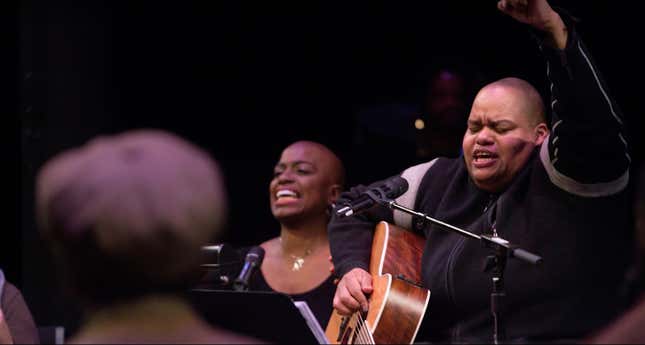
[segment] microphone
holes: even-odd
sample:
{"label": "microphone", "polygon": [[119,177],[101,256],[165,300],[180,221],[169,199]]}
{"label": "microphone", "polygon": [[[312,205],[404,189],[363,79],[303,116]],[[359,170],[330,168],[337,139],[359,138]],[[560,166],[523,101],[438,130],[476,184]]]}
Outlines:
{"label": "microphone", "polygon": [[245,258],[244,265],[239,275],[234,282],[233,287],[235,291],[244,291],[248,290],[249,281],[251,277],[255,270],[259,268],[263,260],[265,253],[264,249],[259,246],[255,246],[249,250]]}
{"label": "microphone", "polygon": [[373,187],[368,189],[361,193],[359,197],[354,200],[345,203],[336,211],[336,215],[344,218],[368,209],[375,205],[375,204],[386,200],[395,198],[403,194],[409,187],[407,180],[398,175],[386,179],[378,183]]}

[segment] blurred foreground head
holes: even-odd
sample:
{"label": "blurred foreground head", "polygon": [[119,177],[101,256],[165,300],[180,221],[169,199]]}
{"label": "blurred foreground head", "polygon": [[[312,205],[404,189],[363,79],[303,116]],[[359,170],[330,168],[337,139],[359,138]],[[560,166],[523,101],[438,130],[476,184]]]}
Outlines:
{"label": "blurred foreground head", "polygon": [[90,305],[97,306],[139,297],[151,293],[172,293],[181,291],[191,286],[199,276],[200,248],[215,237],[225,221],[226,209],[226,194],[218,165],[203,151],[192,144],[172,134],[157,130],[135,130],[112,136],[99,137],[78,148],[66,151],[54,157],[43,166],[37,177],[36,200],[38,222],[43,235],[51,243],[53,252],[73,293]]}

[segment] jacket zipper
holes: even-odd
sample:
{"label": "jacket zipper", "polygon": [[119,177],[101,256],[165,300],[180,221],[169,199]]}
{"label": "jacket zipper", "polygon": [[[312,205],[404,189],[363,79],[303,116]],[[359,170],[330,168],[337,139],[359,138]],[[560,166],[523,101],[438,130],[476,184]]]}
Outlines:
{"label": "jacket zipper", "polygon": [[[455,308],[457,308],[457,304],[455,298],[454,284],[452,284],[452,274],[455,257],[461,250],[463,246],[466,239],[465,237],[461,236],[458,240],[454,247],[451,251],[448,258],[448,262],[446,274],[446,287],[450,300]],[[459,321],[451,328],[451,335],[452,341],[459,341],[460,325]],[[489,211],[496,200],[493,194],[489,194],[489,199],[487,203],[482,212],[482,215],[484,215]]]}

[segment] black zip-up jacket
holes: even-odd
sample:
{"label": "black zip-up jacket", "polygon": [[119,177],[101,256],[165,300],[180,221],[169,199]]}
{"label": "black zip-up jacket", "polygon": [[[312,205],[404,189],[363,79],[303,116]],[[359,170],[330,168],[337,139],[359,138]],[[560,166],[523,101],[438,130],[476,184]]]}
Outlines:
{"label": "black zip-up jacket", "polygon": [[[433,217],[477,234],[490,233],[494,221],[499,236],[543,258],[543,264],[536,267],[516,259],[509,259],[505,272],[505,307],[502,311],[509,340],[540,341],[580,338],[593,332],[616,316],[619,304],[617,291],[630,258],[629,202],[625,190],[628,181],[629,155],[623,132],[623,120],[588,52],[568,19],[569,34],[566,48],[560,51],[541,44],[541,49],[547,61],[547,73],[550,81],[552,120],[551,133],[543,145],[536,148],[528,162],[504,191],[497,195],[478,189],[469,177],[463,158],[451,159],[441,158],[408,169],[401,174],[410,182],[410,189],[397,200],[401,203]],[[356,266],[368,270],[372,233],[376,222],[383,220],[396,223],[423,234],[427,238],[422,263],[422,283],[431,290],[429,305],[417,341],[491,341],[492,321],[490,305],[491,275],[483,271],[484,260],[491,252],[479,242],[381,207],[377,207],[353,217],[341,218],[334,216],[329,225],[330,245],[336,271],[340,277]],[[338,206],[357,197],[367,187],[358,186],[342,194]]]}

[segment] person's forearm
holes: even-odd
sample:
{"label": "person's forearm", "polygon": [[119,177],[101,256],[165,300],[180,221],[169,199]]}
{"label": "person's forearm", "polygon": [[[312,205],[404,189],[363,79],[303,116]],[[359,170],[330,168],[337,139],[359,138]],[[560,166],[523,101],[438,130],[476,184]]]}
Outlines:
{"label": "person's forearm", "polygon": [[[588,188],[603,190],[602,194],[611,194],[624,188],[629,162],[627,140],[624,134],[623,117],[590,53],[585,47],[574,27],[569,27],[567,34],[567,45],[564,50],[542,46],[548,60],[548,77],[551,83],[549,89],[553,92],[550,104],[553,123],[549,140],[549,162],[555,172]],[[598,157],[602,157],[604,164],[598,164]],[[604,182],[610,184],[603,187]]]}
{"label": "person's forearm", "polygon": [[546,37],[546,42],[550,44],[553,47],[560,50],[564,50],[566,47],[568,36],[568,30],[564,22],[560,16],[557,12],[552,10],[552,14],[549,18],[543,25],[543,30],[547,36]]}

